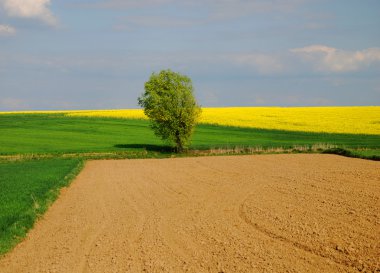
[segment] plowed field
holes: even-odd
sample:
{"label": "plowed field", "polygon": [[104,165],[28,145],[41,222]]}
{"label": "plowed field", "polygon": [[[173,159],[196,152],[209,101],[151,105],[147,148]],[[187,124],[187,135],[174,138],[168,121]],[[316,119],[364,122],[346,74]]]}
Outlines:
{"label": "plowed field", "polygon": [[0,260],[0,272],[39,272],[261,272],[356,272],[361,271],[378,272],[380,268],[380,162],[346,158],[332,155],[262,155],[254,156],[207,157],[171,159],[90,161],[69,188],[63,190],[59,198],[21,244]]}

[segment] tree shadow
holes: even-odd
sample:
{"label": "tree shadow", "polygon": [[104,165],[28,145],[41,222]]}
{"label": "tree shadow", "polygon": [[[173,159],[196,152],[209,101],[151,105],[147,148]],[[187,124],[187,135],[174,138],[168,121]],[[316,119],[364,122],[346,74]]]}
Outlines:
{"label": "tree shadow", "polygon": [[154,152],[162,152],[169,153],[174,152],[174,148],[170,146],[165,146],[150,144],[118,144],[114,145],[115,148],[128,149],[143,149],[147,151]]}

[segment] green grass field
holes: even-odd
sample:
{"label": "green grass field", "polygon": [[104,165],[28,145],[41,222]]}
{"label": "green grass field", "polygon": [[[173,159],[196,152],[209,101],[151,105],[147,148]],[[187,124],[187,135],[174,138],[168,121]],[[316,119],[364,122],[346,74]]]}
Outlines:
{"label": "green grass field", "polygon": [[[109,157],[113,158],[158,157],[166,157],[172,155],[171,151],[150,130],[148,121],[105,118],[75,118],[65,117],[61,114],[12,114],[8,115],[0,115],[0,254],[5,253],[20,240],[33,225],[36,218],[45,211],[49,204],[56,198],[59,188],[68,184],[70,180],[79,170],[82,163],[86,158]],[[296,147],[309,147],[315,144],[334,145],[342,149],[329,150],[331,152],[348,156],[365,157],[376,159],[380,159],[380,135],[327,134],[229,127],[209,125],[198,125],[196,129],[190,149],[194,150],[223,149],[237,147],[259,147],[263,150],[271,148],[284,148],[291,152]],[[68,159],[66,154],[72,154]]]}
{"label": "green grass field", "polygon": [[5,253],[21,239],[25,236],[26,232],[32,227],[37,217],[44,213],[48,207],[55,199],[60,188],[67,185],[71,178],[80,170],[82,163],[82,159],[69,159],[56,158],[50,159],[5,162],[0,162],[0,246],[0,254]]}
{"label": "green grass field", "polygon": [[[158,147],[165,145],[150,130],[148,121],[104,118],[71,118],[60,115],[29,115],[0,115],[0,155],[23,154],[44,154],[104,152],[111,152],[141,150],[145,147]],[[309,133],[289,131],[265,130],[246,128],[228,127],[209,125],[199,125],[196,129],[191,147],[193,149],[204,149],[239,146],[264,147],[279,147],[290,148],[295,145],[312,145],[318,143],[337,145],[347,148],[363,148],[374,149],[380,147],[380,136],[367,135]]]}

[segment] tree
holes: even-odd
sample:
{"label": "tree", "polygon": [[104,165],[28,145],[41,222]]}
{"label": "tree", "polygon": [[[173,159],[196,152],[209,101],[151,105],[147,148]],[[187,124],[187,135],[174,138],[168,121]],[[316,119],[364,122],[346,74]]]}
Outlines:
{"label": "tree", "polygon": [[182,152],[189,143],[196,123],[201,113],[201,109],[194,98],[192,82],[190,78],[186,76],[169,70],[161,70],[158,74],[152,73],[151,77],[145,84],[145,91],[138,99],[139,105],[143,107],[145,115],[150,119],[152,128],[155,134],[171,144],[175,146],[176,152]]}

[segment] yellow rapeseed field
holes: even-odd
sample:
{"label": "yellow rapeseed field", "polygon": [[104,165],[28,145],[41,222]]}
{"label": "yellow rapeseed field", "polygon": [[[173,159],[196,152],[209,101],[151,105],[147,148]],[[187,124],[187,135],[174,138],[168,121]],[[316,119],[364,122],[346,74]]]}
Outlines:
{"label": "yellow rapeseed field", "polygon": [[243,108],[205,108],[202,117],[202,123],[211,123],[234,126],[245,127],[252,127],[270,129],[313,132],[342,133],[365,134],[380,134],[380,107],[253,107]]}
{"label": "yellow rapeseed field", "polygon": [[[364,134],[373,134],[380,135],[380,106],[366,106],[362,107],[356,106],[354,107],[235,107],[213,108],[202,108],[201,123],[243,127],[284,130],[314,132],[341,133]],[[147,119],[142,110],[138,109],[127,109],[125,110],[93,110],[71,111],[50,111],[44,113],[63,113],[68,116],[105,117]],[[37,113],[35,112],[22,112],[25,113]]]}
{"label": "yellow rapeseed field", "polygon": [[137,119],[147,119],[142,109],[126,109],[122,110],[104,110],[84,111],[79,111],[75,112],[73,111],[66,113],[68,114],[65,115],[74,117],[75,116],[97,117],[111,117],[116,118]]}

